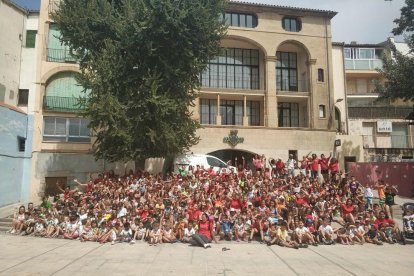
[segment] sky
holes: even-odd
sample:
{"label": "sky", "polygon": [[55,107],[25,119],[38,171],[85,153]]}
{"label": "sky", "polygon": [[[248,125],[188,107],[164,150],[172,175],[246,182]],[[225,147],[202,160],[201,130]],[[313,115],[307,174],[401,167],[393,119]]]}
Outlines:
{"label": "sky", "polygon": [[[332,19],[332,31],[333,41],[338,42],[347,42],[356,41],[359,43],[379,43],[385,41],[388,37],[392,36],[391,32],[394,26],[393,20],[399,17],[400,13],[400,9],[404,6],[405,0],[394,0],[390,1],[384,0],[244,0],[248,2],[287,6],[309,8],[316,9],[331,10],[339,13]],[[22,6],[31,9],[39,9],[40,0],[12,0]],[[403,40],[400,36],[395,39],[401,41]]]}

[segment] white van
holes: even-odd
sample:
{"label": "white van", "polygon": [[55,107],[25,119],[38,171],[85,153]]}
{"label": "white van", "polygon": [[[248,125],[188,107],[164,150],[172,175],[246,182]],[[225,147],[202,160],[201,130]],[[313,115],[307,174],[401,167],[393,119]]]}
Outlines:
{"label": "white van", "polygon": [[215,172],[221,172],[219,171],[229,172],[232,168],[236,173],[237,169],[232,166],[228,166],[225,162],[216,157],[210,155],[198,154],[183,154],[185,155],[180,155],[175,158],[173,163],[174,167],[174,172],[178,174],[178,169],[183,167],[187,170],[190,165],[195,169],[198,164],[206,170],[212,166]]}

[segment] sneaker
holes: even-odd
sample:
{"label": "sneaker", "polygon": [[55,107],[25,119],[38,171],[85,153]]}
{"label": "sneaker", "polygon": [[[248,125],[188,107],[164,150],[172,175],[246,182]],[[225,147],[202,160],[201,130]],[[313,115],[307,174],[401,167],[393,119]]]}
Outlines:
{"label": "sneaker", "polygon": [[135,240],[131,240],[130,243],[131,244],[135,244]]}

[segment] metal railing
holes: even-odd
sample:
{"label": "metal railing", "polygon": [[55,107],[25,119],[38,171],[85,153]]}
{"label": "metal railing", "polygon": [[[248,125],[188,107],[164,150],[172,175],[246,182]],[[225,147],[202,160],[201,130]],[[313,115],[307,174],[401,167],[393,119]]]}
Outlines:
{"label": "metal railing", "polygon": [[283,92],[309,92],[308,84],[308,80],[306,79],[302,79],[293,84],[292,83],[289,79],[277,79],[277,90]]}
{"label": "metal railing", "polygon": [[365,107],[348,107],[348,114],[349,118],[353,118],[376,119],[382,119],[380,118],[389,119],[405,119],[412,110],[412,107],[393,107],[389,106],[383,107],[380,106],[376,107],[370,106]]}
{"label": "metal railing", "polygon": [[83,102],[80,102],[78,98],[72,97],[68,97],[48,96],[44,96],[43,101],[43,109],[46,110],[52,111],[69,112],[77,112],[81,111],[85,109],[85,106]]}
{"label": "metal railing", "polygon": [[365,60],[351,59],[346,59],[345,62],[345,69],[348,70],[372,70],[381,69],[383,66],[383,61],[380,59],[369,59]]}
{"label": "metal railing", "polygon": [[414,135],[393,135],[391,132],[390,134],[378,135],[362,135],[363,141],[363,147],[366,149],[414,149]]}
{"label": "metal railing", "polygon": [[412,162],[414,157],[414,149],[397,149],[393,148],[391,149],[366,149],[365,152],[365,161],[372,162]]}
{"label": "metal railing", "polygon": [[47,61],[52,62],[62,62],[75,63],[77,62],[75,58],[71,55],[69,50],[67,49],[59,49],[47,48]]}

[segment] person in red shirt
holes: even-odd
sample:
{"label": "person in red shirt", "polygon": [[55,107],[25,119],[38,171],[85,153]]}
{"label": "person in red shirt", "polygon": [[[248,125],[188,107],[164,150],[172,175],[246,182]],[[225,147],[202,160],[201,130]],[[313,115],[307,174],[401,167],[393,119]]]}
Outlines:
{"label": "person in red shirt", "polygon": [[318,176],[319,163],[319,159],[318,159],[316,154],[312,154],[312,158],[310,162],[311,176],[313,178],[317,178]]}
{"label": "person in red shirt", "polygon": [[347,222],[352,223],[350,224],[355,224],[355,220],[353,216],[354,207],[352,199],[348,198],[350,199],[347,199],[346,204],[342,204],[341,206],[342,214],[343,219]]}
{"label": "person in red shirt", "polygon": [[285,168],[285,163],[280,159],[278,159],[275,165],[276,165],[277,176],[279,177],[283,176],[284,173],[283,172]]}
{"label": "person in red shirt", "polygon": [[203,213],[199,222],[199,224],[198,233],[194,234],[191,238],[189,242],[193,245],[196,246],[204,247],[205,249],[210,248],[211,248],[211,243],[212,239],[215,243],[219,243],[218,242],[214,234],[214,229],[213,231],[214,226],[212,221],[209,220],[207,214]]}
{"label": "person in red shirt", "polygon": [[327,159],[324,154],[321,154],[321,158],[320,158],[319,162],[321,169],[321,173],[323,177],[325,182],[328,180],[329,170],[329,162],[332,156],[332,151]]}
{"label": "person in red shirt", "polygon": [[385,225],[385,227],[392,227],[392,231],[393,237],[404,244],[405,244],[405,240],[399,228],[393,219],[387,218],[386,219],[386,215],[385,211],[380,211],[379,213],[379,217],[375,220],[374,224],[377,229],[381,229],[380,228],[381,225]]}
{"label": "person in red shirt", "polygon": [[196,221],[195,222],[199,220],[202,213],[203,212],[199,209],[197,204],[194,204],[193,208],[191,208],[188,212],[188,218],[190,222],[192,221]]}
{"label": "person in red shirt", "polygon": [[337,159],[336,158],[332,158],[329,164],[329,168],[331,180],[337,179],[336,178],[336,176],[339,172],[339,163]]}

